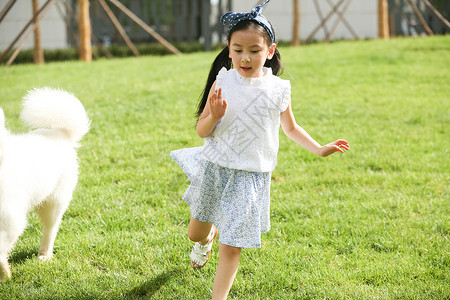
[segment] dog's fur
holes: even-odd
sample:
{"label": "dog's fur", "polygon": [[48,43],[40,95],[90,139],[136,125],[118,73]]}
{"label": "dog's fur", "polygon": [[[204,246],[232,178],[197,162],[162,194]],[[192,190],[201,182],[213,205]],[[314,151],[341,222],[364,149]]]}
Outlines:
{"label": "dog's fur", "polygon": [[26,227],[27,221],[27,213],[31,210],[36,208],[41,219],[43,236],[38,256],[40,260],[46,260],[52,257],[55,238],[63,215],[68,206],[78,179],[78,163],[76,149],[80,140],[89,130],[90,122],[82,105],[76,97],[66,91],[47,88],[31,90],[24,98],[21,119],[28,125],[37,129],[28,133],[16,135],[12,134],[6,129],[3,111],[0,107],[0,280],[5,280],[11,277],[11,271],[8,262],[8,255],[15,243]]}

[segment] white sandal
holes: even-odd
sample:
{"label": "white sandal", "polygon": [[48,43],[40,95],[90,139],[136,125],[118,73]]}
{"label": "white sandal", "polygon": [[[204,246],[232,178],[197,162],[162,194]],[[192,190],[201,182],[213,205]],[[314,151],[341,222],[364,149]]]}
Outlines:
{"label": "white sandal", "polygon": [[[206,245],[201,245],[200,243],[196,242],[192,249],[190,256],[191,261],[191,265],[196,269],[200,269],[204,266],[205,266],[209,259],[210,258],[212,246],[217,236],[218,232],[217,228],[213,225],[212,224],[212,228],[215,231],[214,236],[211,242]],[[198,265],[200,266],[198,267],[194,267],[193,265],[194,263]]]}

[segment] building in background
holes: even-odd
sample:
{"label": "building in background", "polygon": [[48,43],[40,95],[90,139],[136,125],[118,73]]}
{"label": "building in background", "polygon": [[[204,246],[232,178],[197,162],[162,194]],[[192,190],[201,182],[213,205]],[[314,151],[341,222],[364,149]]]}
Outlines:
{"label": "building in background", "polygon": [[[31,0],[18,0],[15,3],[6,15],[0,24],[0,51],[8,48],[8,47],[24,27],[32,18],[32,4]],[[40,22],[42,44],[45,49],[50,49],[65,48],[69,47],[66,25],[54,5]],[[34,47],[32,35],[25,43],[23,49],[28,49]],[[6,6],[9,0],[0,0],[0,12]],[[40,0],[38,4],[43,5],[46,1]]]}
{"label": "building in background", "polygon": [[[378,34],[377,11],[377,0],[367,1],[355,0],[350,2],[346,12],[344,15],[346,20],[353,28],[360,38],[377,38]],[[266,6],[262,14],[268,18],[274,27],[278,40],[290,41],[292,37],[293,11],[293,0],[272,0]],[[321,22],[320,13],[324,19],[332,10],[333,6],[340,1],[335,0],[331,1],[321,0],[300,0],[300,39],[305,40]],[[338,18],[338,14],[333,13],[325,25],[325,27],[321,27],[314,36],[314,39],[319,40],[326,38],[326,33],[329,32]],[[354,38],[343,22],[339,22],[332,39],[352,39]],[[255,4],[255,0],[233,0],[232,5],[234,11],[247,11]],[[340,12],[348,0],[343,2],[339,9]]]}
{"label": "building in background", "polygon": [[[246,12],[262,1],[250,0],[132,0],[122,2],[145,22],[151,26],[161,35],[170,42],[199,42],[204,44],[207,51],[214,44],[223,41],[223,27],[219,22],[220,16],[229,10]],[[324,40],[337,22],[335,30],[332,35],[332,39],[377,38],[378,34],[377,13],[377,0],[300,0],[300,40]],[[65,1],[76,12],[77,0],[58,0],[40,22],[42,45],[44,49],[68,48],[76,45],[77,24],[73,19],[68,27],[64,21],[62,15],[69,18],[69,14],[61,1]],[[32,17],[32,6],[30,0],[17,0],[0,24],[0,51],[5,50]],[[424,31],[406,0],[388,0],[389,8],[391,35],[423,35]],[[263,13],[273,24],[279,41],[290,41],[292,37],[293,9],[293,0],[271,0],[266,6]],[[91,22],[94,35],[106,45],[125,43],[97,0],[91,0],[90,11]],[[151,43],[156,41],[107,0],[109,5],[126,31],[133,43]],[[444,34],[450,32],[420,0],[413,0],[423,12],[425,18],[435,33]],[[450,0],[430,0],[445,18],[449,18]],[[345,10],[344,19],[338,23],[339,14],[331,11],[333,7],[341,1],[338,11]],[[33,38],[29,38],[22,49],[33,48]],[[2,10],[10,0],[0,0],[0,10]],[[320,26],[321,22],[327,15],[331,16],[324,25]],[[47,0],[38,0],[41,7]]]}

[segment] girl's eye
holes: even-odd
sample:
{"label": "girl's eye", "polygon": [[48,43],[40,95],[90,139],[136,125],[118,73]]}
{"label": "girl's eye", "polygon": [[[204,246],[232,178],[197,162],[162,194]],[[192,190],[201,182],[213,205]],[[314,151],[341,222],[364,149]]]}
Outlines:
{"label": "girl's eye", "polygon": [[252,53],[257,53],[261,50],[253,50]]}
{"label": "girl's eye", "polygon": [[243,51],[241,50],[235,50],[235,52],[240,53]]}

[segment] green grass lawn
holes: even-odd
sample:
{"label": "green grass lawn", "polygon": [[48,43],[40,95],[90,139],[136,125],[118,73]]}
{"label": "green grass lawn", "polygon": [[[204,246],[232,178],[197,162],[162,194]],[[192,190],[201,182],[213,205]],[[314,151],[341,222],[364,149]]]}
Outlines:
{"label": "green grass lawn", "polygon": [[[290,141],[281,133],[278,165],[273,173],[271,203],[272,230],[263,235],[263,248],[244,250],[237,277],[230,293],[231,299],[450,299],[450,208],[449,195],[450,37],[348,42],[280,49],[286,70],[282,77],[291,80],[293,109],[298,123],[322,144],[341,138],[348,139],[352,151],[323,158],[317,157]],[[13,276],[10,281],[0,284],[0,299],[113,299],[151,297],[155,299],[209,299],[218,258],[216,243],[211,261],[202,271],[193,271],[189,265],[190,242],[187,237],[189,207],[180,199],[189,182],[182,171],[169,157],[169,150],[202,145],[202,141],[195,133],[194,110],[212,61],[217,53],[199,53],[180,56],[148,57],[82,62],[51,63],[41,66],[21,65],[0,69],[0,106],[4,109],[8,127],[14,132],[28,131],[19,120],[22,96],[33,87],[46,86],[59,87],[73,92],[83,103],[92,121],[92,128],[79,149],[80,179],[72,202],[64,217],[56,240],[53,261],[40,263],[37,257],[41,234],[37,213],[30,213],[29,225],[10,255]]]}

